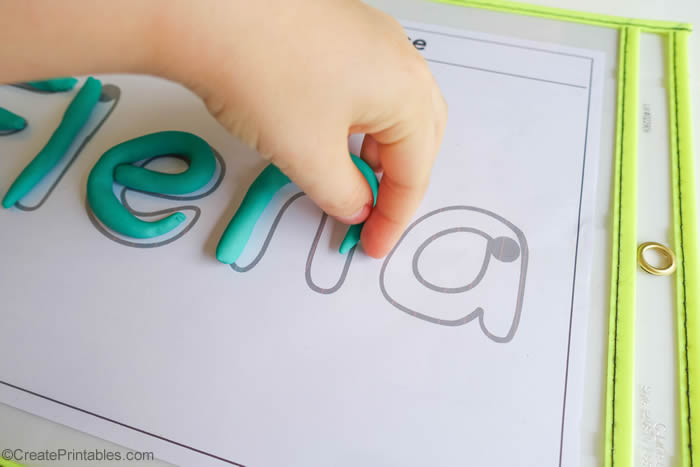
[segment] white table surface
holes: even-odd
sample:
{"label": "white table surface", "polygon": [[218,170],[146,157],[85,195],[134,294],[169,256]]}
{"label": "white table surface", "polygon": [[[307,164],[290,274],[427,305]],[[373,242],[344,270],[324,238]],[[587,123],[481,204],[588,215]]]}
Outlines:
{"label": "white table surface", "polygon": [[[9,448],[19,448],[32,451],[65,449],[70,450],[96,449],[117,450],[124,456],[127,450],[112,444],[4,405],[0,403],[0,449]],[[671,20],[689,22],[700,28],[700,1],[694,0],[529,0],[529,3],[622,16]],[[693,76],[695,95],[695,140],[700,142],[700,99],[697,95],[700,90],[700,33],[694,33],[691,37],[691,68]],[[36,466],[67,467],[72,464],[64,462],[38,462],[27,466]],[[128,465],[136,467],[170,465],[157,461],[148,462],[129,462]],[[107,467],[125,464],[105,461],[98,464]],[[402,0],[394,0],[399,4]],[[91,463],[81,463],[86,466]]]}

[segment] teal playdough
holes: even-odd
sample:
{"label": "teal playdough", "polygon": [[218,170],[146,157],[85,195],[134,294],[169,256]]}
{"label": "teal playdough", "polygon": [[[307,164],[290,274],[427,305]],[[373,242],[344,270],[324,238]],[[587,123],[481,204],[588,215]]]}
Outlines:
{"label": "teal playdough", "polygon": [[22,130],[28,125],[25,119],[1,107],[0,108],[0,132],[14,132]]}
{"label": "teal playdough", "polygon": [[74,88],[78,81],[76,78],[70,77],[66,77],[64,78],[57,78],[39,81],[34,81],[26,82],[25,84],[42,91],[51,93],[58,92],[63,92],[71,90]]}
{"label": "teal playdough", "polygon": [[[192,134],[179,131],[166,131],[147,135],[121,143],[104,153],[90,172],[87,183],[87,200],[97,218],[109,228],[123,235],[135,238],[153,238],[167,233],[174,229],[186,219],[185,213],[178,212],[153,222],[144,221],[136,217],[123,206],[114,194],[113,185],[115,181],[129,188],[146,192],[176,195],[191,193],[200,189],[210,182],[216,171],[216,159],[212,149],[204,140]],[[183,173],[169,174],[154,171],[131,164],[147,159],[167,155],[178,155],[186,158],[190,166]]]}
{"label": "teal playdough", "polygon": [[[225,264],[233,264],[239,257],[244,250],[258,220],[273,197],[283,186],[290,182],[289,178],[285,175],[275,166],[270,164],[261,173],[249,188],[239,208],[234,215],[223,234],[218,245],[216,255],[218,260]],[[376,203],[378,184],[377,178],[371,168],[360,158],[351,154],[351,158],[366,179],[370,186]],[[362,224],[357,224],[350,227],[340,247],[340,252],[344,254],[354,247],[359,242]]]}
{"label": "teal playdough", "polygon": [[88,121],[96,104],[99,100],[102,88],[101,81],[89,77],[83,86],[69,105],[59,125],[45,146],[25,168],[13,183],[2,201],[2,206],[7,209],[12,206],[36,186],[62,159],[80,131]]}
{"label": "teal playdough", "polygon": [[255,225],[274,195],[285,185],[290,183],[290,179],[271,163],[262,171],[249,188],[240,206],[229,223],[220,240],[217,247],[216,256],[219,261],[226,264],[231,264],[235,262],[243,251],[253,231]]}
{"label": "teal playdough", "polygon": [[[373,196],[373,205],[375,207],[378,193],[378,181],[372,169],[361,159],[355,155],[351,155],[353,161],[365,178],[370,186]],[[364,224],[355,224],[350,226],[348,231],[341,244],[339,251],[341,254],[345,254],[351,250],[360,240],[361,231]]]}

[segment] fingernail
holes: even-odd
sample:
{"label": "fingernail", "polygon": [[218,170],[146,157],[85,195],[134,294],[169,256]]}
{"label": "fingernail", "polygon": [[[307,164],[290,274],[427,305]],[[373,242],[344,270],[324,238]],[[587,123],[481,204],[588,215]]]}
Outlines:
{"label": "fingernail", "polygon": [[371,204],[365,204],[362,208],[352,215],[347,217],[337,216],[335,217],[338,221],[342,223],[351,225],[360,223],[365,221],[369,214],[371,209]]}

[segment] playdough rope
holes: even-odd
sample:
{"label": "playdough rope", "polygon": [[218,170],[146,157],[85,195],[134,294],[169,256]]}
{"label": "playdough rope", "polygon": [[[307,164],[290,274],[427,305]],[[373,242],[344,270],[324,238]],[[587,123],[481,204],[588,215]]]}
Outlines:
{"label": "playdough rope", "polygon": [[24,83],[28,86],[37,90],[50,93],[61,92],[72,90],[78,82],[77,78],[69,77],[57,78],[40,81],[32,81]]}
{"label": "playdough rope", "polygon": [[[185,220],[186,216],[181,212],[174,213],[162,219],[152,222],[144,221],[136,217],[123,206],[114,194],[113,185],[115,181],[129,188],[146,192],[179,195],[196,191],[208,184],[216,172],[216,159],[210,146],[202,139],[192,134],[178,131],[166,131],[147,135],[121,143],[104,153],[93,168],[87,180],[87,196],[88,202],[97,218],[109,228],[123,235],[135,238],[152,238],[168,233]],[[146,159],[164,155],[180,155],[188,160],[189,166],[185,172],[170,175],[130,164]]]}
{"label": "playdough rope", "polygon": [[88,120],[101,95],[102,86],[100,81],[89,77],[83,86],[67,108],[61,122],[45,146],[20,174],[9,189],[2,202],[4,209],[12,206],[34,188],[62,159],[78,134]]}
{"label": "playdough rope", "polygon": [[[228,225],[221,238],[218,245],[216,255],[219,261],[226,264],[234,264],[244,249],[258,220],[273,197],[285,185],[290,183],[290,179],[275,166],[270,163],[261,173],[249,188],[239,208]],[[372,169],[360,158],[351,154],[351,158],[368,182],[373,194],[374,203],[376,203],[378,188],[378,181]],[[340,247],[340,252],[344,254],[353,248],[359,241],[363,224],[357,224],[350,227]]]}
{"label": "playdough rope", "polygon": [[0,108],[0,132],[5,133],[12,133],[23,130],[27,127],[27,121],[18,115],[13,113],[6,109]]}
{"label": "playdough rope", "polygon": [[28,125],[25,119],[1,107],[0,108],[0,134],[5,134],[17,132],[23,130]]}
{"label": "playdough rope", "polygon": [[[375,206],[378,192],[378,181],[372,169],[363,160],[356,156],[351,154],[352,160],[365,178],[370,186],[373,196],[373,206]],[[339,251],[341,254],[345,254],[351,250],[360,240],[360,236],[364,223],[360,224],[354,224],[350,226],[340,246]]]}

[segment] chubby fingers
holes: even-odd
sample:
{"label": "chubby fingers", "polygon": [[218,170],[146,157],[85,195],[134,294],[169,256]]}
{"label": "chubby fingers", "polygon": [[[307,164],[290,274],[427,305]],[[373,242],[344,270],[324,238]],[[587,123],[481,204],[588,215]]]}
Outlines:
{"label": "chubby fingers", "polygon": [[320,208],[328,214],[347,224],[355,224],[363,222],[369,214],[373,204],[373,197],[372,192],[365,178],[352,161],[347,146],[347,137],[341,132],[338,136],[319,143],[314,148],[310,148],[304,156],[286,158],[283,162],[275,161],[280,169],[302,189]]}
{"label": "chubby fingers", "polygon": [[372,211],[363,229],[361,243],[366,253],[376,258],[384,257],[394,247],[421,203],[427,189],[433,164],[441,143],[447,118],[447,108],[436,84],[433,90],[429,108],[424,112],[410,114],[406,120],[386,130],[367,136],[363,146],[362,158],[374,169],[383,171],[376,207]]}

